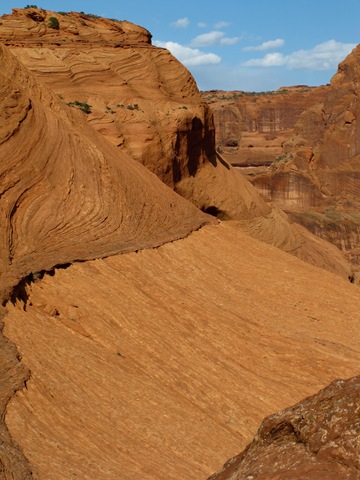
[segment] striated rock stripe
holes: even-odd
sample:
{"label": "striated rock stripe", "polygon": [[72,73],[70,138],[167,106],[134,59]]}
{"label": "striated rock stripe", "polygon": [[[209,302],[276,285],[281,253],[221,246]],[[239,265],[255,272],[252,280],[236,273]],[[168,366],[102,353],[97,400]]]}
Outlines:
{"label": "striated rock stripe", "polygon": [[154,246],[184,236],[210,219],[172,191],[139,164],[131,161],[94,132],[83,120],[81,113],[65,107],[44,88],[39,88],[29,74],[5,48],[1,47],[0,58],[3,69],[1,75],[2,104],[0,129],[1,189],[2,228],[1,233],[1,253],[2,297],[9,293],[9,288],[25,276],[38,271],[50,269],[55,265]]}
{"label": "striated rock stripe", "polygon": [[263,418],[314,393],[336,378],[357,375],[360,360],[359,343],[360,298],[357,287],[335,275],[314,267],[249,237],[226,221],[216,225],[206,226],[186,238],[157,248],[72,265],[66,269],[59,269],[26,287],[27,302],[9,303],[4,332],[16,344],[24,362],[32,372],[25,389],[18,392],[8,405],[6,423],[12,436],[20,445],[41,480],[62,480],[76,475],[83,480],[104,479],[184,480],[206,478],[250,441]]}

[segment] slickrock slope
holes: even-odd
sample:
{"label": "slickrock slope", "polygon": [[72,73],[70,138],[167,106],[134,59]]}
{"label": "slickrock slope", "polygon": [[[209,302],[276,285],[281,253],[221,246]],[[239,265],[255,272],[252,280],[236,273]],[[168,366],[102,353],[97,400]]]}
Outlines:
{"label": "slickrock slope", "polygon": [[[329,254],[329,246],[316,240],[304,230],[290,226],[287,217],[274,211],[261,199],[256,190],[215,151],[213,117],[207,103],[203,100],[191,75],[169,52],[152,46],[149,32],[129,23],[101,19],[91,15],[72,13],[64,15],[32,8],[23,10],[14,9],[13,14],[2,16],[0,30],[0,38],[16,56],[41,82],[45,82],[63,103],[84,109],[89,114],[83,115],[120,153],[124,152],[144,165],[168,185],[199,208],[221,219],[249,220],[244,229],[255,237],[285,249],[305,260],[322,266],[346,276],[350,275],[350,268],[341,255],[333,248]],[[52,17],[59,21],[59,30],[48,27]]]}
{"label": "slickrock slope", "polygon": [[[80,113],[68,108],[43,86],[38,84],[29,73],[7,49],[0,45],[0,60],[2,67],[0,74],[0,159],[1,197],[0,300],[2,304],[12,295],[25,295],[24,284],[56,266],[159,245],[185,236],[211,219],[167,187],[144,167],[128,158],[124,152],[119,152],[85,122]],[[7,402],[17,388],[22,388],[28,371],[20,362],[15,347],[0,336],[0,412],[3,417]],[[2,445],[0,452],[0,478],[24,480],[29,471],[25,461],[12,442],[2,422],[0,422],[0,437]]]}
{"label": "slickrock slope", "polygon": [[315,392],[336,378],[354,376],[358,372],[360,361],[360,299],[358,288],[337,276],[311,266],[274,248],[252,239],[224,222],[219,225],[207,226],[184,239],[154,249],[77,264],[48,275],[27,287],[27,304],[18,301],[5,318],[5,334],[17,346],[23,362],[30,369],[31,377],[7,406],[6,425],[40,479],[82,478],[173,479],[206,478],[249,442],[262,418]]}
{"label": "slickrock slope", "polygon": [[[173,188],[185,176],[194,176],[200,167],[206,163],[217,163],[214,142],[214,129],[211,115],[207,103],[203,101],[195,82],[189,73],[168,51],[151,45],[149,32],[127,22],[124,35],[124,22],[108,20],[89,15],[72,12],[65,15],[37,9],[14,9],[12,15],[3,15],[0,30],[0,38],[23,63],[67,103],[78,101],[91,105],[88,122],[122,150],[129,153]],[[49,28],[50,17],[58,19],[59,30]],[[42,21],[37,20],[39,15],[43,17]]]}
{"label": "slickrock slope", "polygon": [[128,158],[124,152],[118,151],[83,121],[82,115],[65,106],[46,89],[38,85],[7,49],[0,46],[0,59],[2,67],[0,74],[1,95],[0,132],[1,184],[1,207],[2,215],[0,256],[2,281],[0,297],[4,298],[18,281],[29,274],[50,269],[55,265],[84,260],[156,245],[184,236],[211,219],[172,191],[141,165]]}
{"label": "slickrock slope", "polygon": [[212,476],[210,480],[227,480],[258,479],[279,480],[284,479],[345,480],[356,480],[360,478],[360,376],[346,381],[342,380],[336,381],[316,395],[303,401],[297,405],[265,419],[253,441],[242,454],[230,460],[224,467],[222,471]]}
{"label": "slickrock slope", "polygon": [[[149,33],[139,27],[77,14],[63,15],[30,8],[1,18],[0,33],[9,46],[0,46],[0,184],[1,188],[0,301],[4,335],[0,335],[0,480],[51,479],[174,479],[205,478],[248,442],[261,418],[314,392],[336,377],[355,375],[360,358],[358,329],[360,300],[357,288],[341,277],[316,268],[247,236],[240,229],[347,277],[349,268],[335,248],[292,227],[280,211],[271,209],[244,178],[213,153],[211,116],[188,72],[165,51],[151,46]],[[106,91],[115,102],[120,75],[124,75],[127,108],[118,107],[118,122],[107,121],[114,114],[105,107]],[[238,219],[220,223],[189,202],[187,198],[217,217]],[[112,125],[125,125],[117,143]],[[59,31],[48,26],[55,14],[59,20]],[[87,115],[76,107],[87,111],[89,98],[94,112]],[[165,105],[174,109],[167,123]],[[70,31],[80,22],[79,35]]]}

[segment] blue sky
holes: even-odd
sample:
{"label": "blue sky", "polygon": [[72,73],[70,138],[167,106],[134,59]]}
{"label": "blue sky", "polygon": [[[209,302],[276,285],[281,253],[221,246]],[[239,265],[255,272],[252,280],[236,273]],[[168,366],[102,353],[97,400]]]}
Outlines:
{"label": "blue sky", "polygon": [[[167,48],[191,71],[201,90],[217,89],[226,90],[266,91],[292,85],[318,85],[328,83],[337,70],[337,66],[360,41],[359,19],[360,15],[360,0],[180,0],[176,1],[166,0],[103,0],[96,2],[77,0],[34,0],[40,8],[57,11],[82,11],[121,20],[125,19],[147,28],[153,34],[153,44]],[[11,8],[23,8],[27,3],[2,0],[0,6],[0,15],[11,12]]]}

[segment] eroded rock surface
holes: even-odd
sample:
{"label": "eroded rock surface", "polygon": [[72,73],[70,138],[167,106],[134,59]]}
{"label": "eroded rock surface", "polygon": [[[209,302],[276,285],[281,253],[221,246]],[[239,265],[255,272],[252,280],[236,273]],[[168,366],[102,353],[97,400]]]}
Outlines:
{"label": "eroded rock surface", "polygon": [[279,480],[284,479],[312,479],[322,480],[341,479],[356,480],[360,478],[360,377],[355,377],[349,380],[337,380],[314,396],[307,399],[292,407],[265,419],[252,443],[242,453],[225,464],[222,470],[212,476],[210,480],[229,480],[258,479]]}
{"label": "eroded rock surface", "polygon": [[[125,154],[140,162],[178,193],[201,209],[223,220],[246,220],[245,230],[253,236],[281,248],[284,243],[289,246],[286,250],[312,263],[319,257],[319,264],[348,277],[351,268],[335,248],[324,263],[329,248],[326,243],[321,244],[304,231],[292,227],[285,216],[274,211],[259,195],[254,187],[216,152],[212,112],[200,94],[194,80],[186,69],[167,51],[151,45],[149,32],[131,24],[98,18],[91,15],[72,13],[65,15],[32,8],[23,10],[15,9],[12,15],[3,15],[0,29],[0,41],[4,41],[12,53],[27,66],[40,82],[46,82],[64,109],[84,109],[83,118],[109,142],[113,144],[120,155]],[[50,17],[58,19],[59,29],[55,30],[49,27]],[[290,242],[282,237],[284,231],[290,232]],[[38,15],[42,15],[45,19],[39,22]],[[280,233],[268,235],[264,231]]]}
{"label": "eroded rock surface", "polygon": [[[234,454],[240,443],[246,444],[262,417],[313,392],[338,375],[351,376],[359,360],[357,329],[349,336],[358,319],[359,301],[356,288],[347,281],[349,267],[337,250],[291,224],[283,213],[271,207],[258,195],[257,190],[214,151],[212,117],[188,72],[167,51],[151,46],[149,33],[140,27],[80,14],[63,15],[29,8],[1,18],[0,36],[7,46],[0,46],[0,91],[1,229],[0,246],[1,302],[7,305],[2,342],[1,414],[9,431],[1,430],[0,473],[5,478],[62,479],[76,475],[81,479],[105,478],[184,479],[212,474],[222,459]],[[243,234],[241,230],[342,276],[320,270]],[[249,415],[234,413],[240,397]],[[304,364],[303,350],[317,344]],[[221,431],[207,448],[203,447],[215,431]],[[59,29],[50,27],[51,17],[58,18]],[[218,222],[200,208],[213,215],[228,222]]]}
{"label": "eroded rock surface", "polygon": [[311,266],[277,249],[250,238],[226,221],[217,225],[206,226],[185,239],[147,250],[76,264],[35,281],[26,287],[27,301],[8,305],[9,313],[5,319],[5,334],[17,346],[23,362],[30,369],[31,377],[8,405],[6,422],[12,436],[22,449],[41,479],[63,480],[76,474],[81,479],[115,478],[158,480],[207,478],[228,458],[233,456],[248,444],[263,418],[314,393],[336,378],[356,375],[360,361],[359,341],[360,299],[357,287],[335,275]]}
{"label": "eroded rock surface", "polygon": [[[237,165],[253,165],[242,170],[251,176],[251,181],[260,191],[262,195],[290,214],[293,219],[317,235],[336,245],[359,270],[360,245],[359,188],[359,107],[358,103],[359,89],[359,63],[360,47],[356,47],[340,65],[329,86],[314,89],[304,93],[287,93],[294,107],[293,116],[281,114],[283,100],[279,100],[281,91],[271,95],[256,96],[252,99],[237,99],[230,105],[231,93],[226,94],[227,101],[218,102],[216,95],[213,100],[207,96],[215,110],[215,123],[220,129],[223,154],[236,163],[237,156],[243,157]],[[245,140],[251,131],[257,132],[256,123],[252,120],[251,111],[264,132],[262,136],[257,133],[252,141]],[[241,111],[243,121],[235,123],[231,118],[239,118],[237,111]],[[303,97],[303,111],[296,100]],[[232,137],[238,146],[230,146]],[[290,103],[284,111],[292,112]],[[279,111],[276,106],[266,102],[278,103]],[[248,106],[252,100],[256,100],[253,106]],[[268,117],[268,122],[259,120]],[[242,155],[247,148],[249,154]]]}
{"label": "eroded rock surface", "polygon": [[284,87],[272,92],[249,92],[235,91],[231,92],[217,91],[203,92],[203,97],[209,104],[214,115],[214,121],[216,129],[216,142],[217,148],[228,162],[237,167],[241,167],[243,172],[247,174],[258,174],[267,170],[267,167],[277,161],[281,156],[283,143],[293,135],[295,126],[301,114],[310,107],[322,100],[328,88],[327,86],[317,87],[300,86],[296,87]]}
{"label": "eroded rock surface", "polygon": [[211,219],[172,191],[140,164],[129,159],[124,152],[118,151],[84,121],[81,114],[65,106],[46,88],[37,84],[31,75],[5,47],[0,46],[0,57],[3,68],[0,74],[2,104],[0,130],[2,228],[0,261],[2,282],[0,298],[8,296],[11,288],[27,275],[51,268],[56,265],[69,263],[157,245],[173,239],[182,237]]}

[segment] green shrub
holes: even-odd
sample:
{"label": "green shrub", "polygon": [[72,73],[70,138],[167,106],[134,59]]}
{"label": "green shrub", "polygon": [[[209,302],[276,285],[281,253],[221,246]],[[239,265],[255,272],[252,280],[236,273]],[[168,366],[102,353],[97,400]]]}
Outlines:
{"label": "green shrub", "polygon": [[27,9],[32,8],[36,8],[37,10],[38,6],[36,5],[27,5],[23,8]]}
{"label": "green shrub", "polygon": [[75,101],[67,103],[67,105],[71,107],[74,106],[78,107],[82,112],[86,114],[90,114],[91,112],[91,105],[88,104],[84,102],[80,102],[76,100]]}
{"label": "green shrub", "polygon": [[48,27],[54,29],[59,30],[59,22],[57,18],[55,17],[51,17],[49,18]]}

